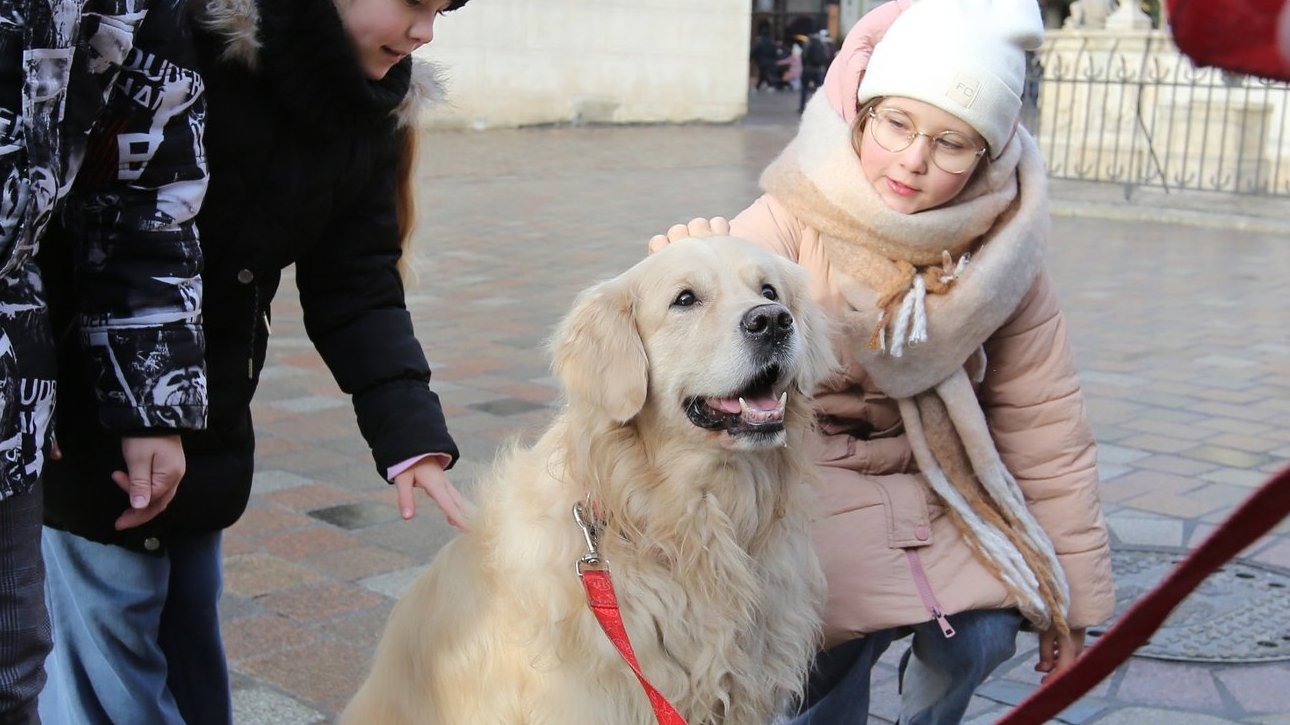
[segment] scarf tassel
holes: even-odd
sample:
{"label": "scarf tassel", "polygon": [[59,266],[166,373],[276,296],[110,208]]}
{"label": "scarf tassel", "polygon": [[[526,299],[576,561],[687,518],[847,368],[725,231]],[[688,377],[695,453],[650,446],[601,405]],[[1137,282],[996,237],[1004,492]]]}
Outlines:
{"label": "scarf tassel", "polygon": [[[906,347],[928,341],[926,297],[928,293],[945,294],[967,266],[971,255],[965,253],[955,263],[948,251],[942,251],[942,265],[929,267],[920,274],[912,264],[897,259],[899,281],[878,299],[879,317],[867,343],[868,348],[880,350],[898,358],[903,356]],[[890,319],[890,348],[888,347],[887,328]]]}

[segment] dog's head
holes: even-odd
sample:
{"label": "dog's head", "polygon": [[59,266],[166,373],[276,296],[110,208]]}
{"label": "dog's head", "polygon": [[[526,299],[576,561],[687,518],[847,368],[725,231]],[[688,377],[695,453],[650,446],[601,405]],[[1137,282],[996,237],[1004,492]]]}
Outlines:
{"label": "dog's head", "polygon": [[571,406],[589,408],[620,424],[642,415],[665,428],[699,431],[727,448],[752,449],[784,445],[786,401],[792,395],[809,394],[834,365],[824,311],[808,297],[806,272],[797,265],[743,240],[726,237],[680,240],[637,264],[620,276],[583,291],[554,338],[554,366],[565,387]]}

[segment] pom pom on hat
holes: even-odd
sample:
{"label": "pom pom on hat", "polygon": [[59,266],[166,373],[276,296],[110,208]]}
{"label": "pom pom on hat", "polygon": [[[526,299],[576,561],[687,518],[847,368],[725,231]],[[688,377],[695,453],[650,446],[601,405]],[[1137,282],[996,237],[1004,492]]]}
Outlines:
{"label": "pom pom on hat", "polygon": [[901,13],[876,45],[858,89],[857,99],[862,103],[879,96],[902,96],[929,103],[967,122],[982,135],[996,157],[1010,140],[1019,117],[1026,70],[1025,51],[1039,49],[1043,40],[1043,23],[1037,0],[916,0],[910,8]]}

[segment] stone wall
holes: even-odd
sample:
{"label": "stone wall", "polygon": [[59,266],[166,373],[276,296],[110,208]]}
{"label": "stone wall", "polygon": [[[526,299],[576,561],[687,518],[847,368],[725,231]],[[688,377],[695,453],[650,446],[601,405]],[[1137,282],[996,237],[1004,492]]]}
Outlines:
{"label": "stone wall", "polygon": [[436,20],[436,40],[417,54],[444,67],[451,103],[425,116],[426,125],[484,128],[556,123],[728,122],[746,115],[750,18],[750,0],[479,0]]}

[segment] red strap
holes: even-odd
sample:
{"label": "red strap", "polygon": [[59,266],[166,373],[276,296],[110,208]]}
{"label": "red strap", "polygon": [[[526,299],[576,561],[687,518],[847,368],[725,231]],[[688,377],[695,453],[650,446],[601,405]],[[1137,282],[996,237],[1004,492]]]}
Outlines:
{"label": "red strap", "polygon": [[1068,669],[1052,677],[995,725],[1042,725],[1107,676],[1149,638],[1161,625],[1172,610],[1210,574],[1276,525],[1290,513],[1290,467],[1277,474],[1244,502],[1160,584],[1132,607]]}
{"label": "red strap", "polygon": [[609,571],[604,569],[584,569],[580,571],[589,605],[605,633],[634,672],[646,693],[654,709],[659,725],[687,725],[684,719],[675,708],[647,679],[640,668],[629,639],[621,614]]}

